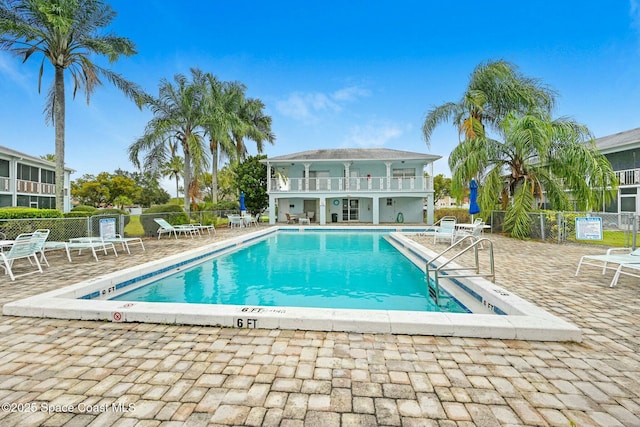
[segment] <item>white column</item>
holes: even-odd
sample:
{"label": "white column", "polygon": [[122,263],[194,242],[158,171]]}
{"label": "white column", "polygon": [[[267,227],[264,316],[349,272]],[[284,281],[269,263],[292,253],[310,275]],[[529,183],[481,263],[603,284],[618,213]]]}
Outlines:
{"label": "white column", "polygon": [[386,184],[386,190],[390,190],[391,188],[391,168],[392,162],[385,162],[386,168],[386,179],[387,177]]}
{"label": "white column", "polygon": [[378,226],[379,222],[379,200],[380,200],[379,196],[374,196],[373,199],[372,203],[373,215],[373,224]]}
{"label": "white column", "polygon": [[350,171],[350,164],[349,162],[345,162],[344,164],[345,170],[345,190],[348,191],[349,191]]}
{"label": "white column", "polygon": [[326,210],[327,212],[326,203],[326,197],[322,196],[319,200],[319,224],[322,225],[326,225]]}
{"label": "white column", "polygon": [[426,199],[427,207],[427,214],[426,223],[430,225],[434,224],[434,193],[430,193],[427,197]]}
{"label": "white column", "polygon": [[309,173],[310,163],[304,163],[305,173],[305,191],[309,192]]}
{"label": "white column", "polygon": [[270,163],[267,163],[267,193],[270,193],[272,189],[271,174],[271,167]]}
{"label": "white column", "polygon": [[269,224],[273,225],[276,224],[276,199],[273,195],[269,195]]}

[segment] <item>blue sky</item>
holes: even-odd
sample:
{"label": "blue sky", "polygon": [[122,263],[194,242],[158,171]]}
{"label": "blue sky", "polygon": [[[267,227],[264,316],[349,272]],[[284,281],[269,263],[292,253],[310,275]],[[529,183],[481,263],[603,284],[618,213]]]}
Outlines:
{"label": "blue sky", "polygon": [[[109,2],[118,15],[109,30],[134,41],[139,54],[121,59],[109,67],[156,96],[159,82],[195,67],[228,81],[237,80],[248,86],[248,95],[264,100],[277,138],[275,145],[266,147],[266,155],[274,156],[316,148],[379,147],[431,153],[444,157],[435,164],[435,172],[450,175],[446,158],[459,139],[452,124],[442,124],[433,134],[430,149],[424,142],[420,129],[426,112],[434,106],[460,99],[476,64],[501,58],[516,64],[524,75],[540,79],[559,93],[555,116],[569,116],[588,126],[597,138],[640,126],[640,8],[636,0],[496,1],[326,1],[318,2],[282,1],[141,1],[117,0]],[[151,113],[139,110],[107,82],[93,94],[88,106],[83,95],[67,99],[66,164],[77,171],[71,178],[118,169],[135,170],[128,160],[127,147],[142,135]],[[0,144],[37,156],[54,152],[54,129],[46,125],[42,111],[46,92],[54,74],[51,66],[46,67],[42,94],[37,92],[37,76],[41,58],[32,58],[27,62],[0,51]]]}

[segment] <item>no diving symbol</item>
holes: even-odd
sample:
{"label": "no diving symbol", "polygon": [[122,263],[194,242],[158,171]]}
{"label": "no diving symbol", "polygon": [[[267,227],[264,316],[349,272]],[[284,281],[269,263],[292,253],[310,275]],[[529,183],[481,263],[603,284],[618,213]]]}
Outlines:
{"label": "no diving symbol", "polygon": [[113,321],[118,322],[120,322],[122,319],[122,313],[118,312],[114,312],[113,315]]}

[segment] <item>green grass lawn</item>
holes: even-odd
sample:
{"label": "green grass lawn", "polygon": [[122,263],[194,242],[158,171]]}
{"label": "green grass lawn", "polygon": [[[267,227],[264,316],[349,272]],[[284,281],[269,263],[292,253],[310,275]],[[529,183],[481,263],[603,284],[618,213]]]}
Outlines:
{"label": "green grass lawn", "polygon": [[141,224],[140,217],[139,215],[130,215],[130,220],[124,230],[125,236],[144,236],[144,230]]}
{"label": "green grass lawn", "polygon": [[611,247],[623,247],[632,246],[630,241],[625,241],[625,237],[628,240],[629,238],[623,231],[607,230],[603,230],[603,240],[576,240],[574,237],[569,240],[576,242],[587,244],[597,245]]}

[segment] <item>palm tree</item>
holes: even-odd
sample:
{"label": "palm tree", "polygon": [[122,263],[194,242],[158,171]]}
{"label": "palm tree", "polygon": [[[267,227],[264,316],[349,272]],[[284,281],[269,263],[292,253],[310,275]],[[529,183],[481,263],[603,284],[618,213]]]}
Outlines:
{"label": "palm tree", "polygon": [[176,153],[177,144],[173,143],[169,143],[169,149],[171,157],[164,162],[161,167],[160,173],[164,176],[168,176],[168,177],[176,180],[176,199],[179,197],[180,179],[184,173],[184,159]]}
{"label": "palm tree", "polygon": [[258,154],[262,154],[264,150],[264,143],[267,142],[273,144],[275,140],[275,135],[271,129],[272,118],[264,113],[265,104],[259,99],[251,98],[245,99],[242,97],[237,114],[241,121],[241,125],[231,131],[238,155],[238,159],[242,160],[246,159],[248,152],[244,139],[246,138],[255,142]]}
{"label": "palm tree", "polygon": [[218,187],[217,174],[220,157],[224,156],[234,160],[237,150],[231,137],[233,130],[242,125],[241,121],[237,113],[238,108],[245,89],[244,85],[234,82],[230,83],[221,81],[211,74],[205,74],[207,95],[206,119],[204,124],[209,140],[209,147],[212,159],[211,170],[212,179],[211,188],[211,195],[212,203],[216,203]]}
{"label": "palm tree", "polygon": [[449,102],[433,108],[427,113],[422,128],[424,137],[429,147],[432,132],[441,123],[451,121],[457,126],[461,139],[468,139],[485,136],[485,126],[497,131],[500,124],[507,114],[514,112],[525,114],[536,111],[550,112],[555,103],[555,93],[535,79],[524,76],[518,70],[516,66],[505,61],[499,60],[479,64],[471,74],[468,86],[461,99],[457,102]]}
{"label": "palm tree", "polygon": [[593,138],[587,127],[567,118],[552,119],[547,113],[521,115],[511,112],[499,124],[502,141],[489,138],[467,138],[452,151],[449,161],[454,183],[467,182],[470,176],[480,177],[482,184],[479,189],[478,200],[483,212],[495,208],[501,201],[502,209],[506,209],[504,227],[513,237],[524,238],[529,235],[530,227],[529,212],[535,208],[536,200],[540,203],[545,197],[554,208],[560,210],[574,209],[573,201],[582,204],[581,208],[601,205],[603,198],[610,199],[616,186],[615,174],[607,159],[593,146]]}
{"label": "palm tree", "polygon": [[40,91],[45,62],[48,60],[54,68],[54,82],[48,93],[45,110],[47,121],[52,121],[55,127],[55,159],[56,209],[64,210],[65,122],[65,71],[69,71],[74,84],[73,97],[79,89],[86,94],[87,103],[96,87],[102,84],[99,76],[103,76],[129,97],[139,102],[143,92],[136,85],[107,69],[97,65],[90,60],[90,54],[104,55],[113,63],[122,55],[130,56],[136,53],[134,43],[128,39],[111,35],[102,36],[97,34],[112,22],[116,15],[110,6],[98,0],[4,0],[0,5],[0,49],[11,51],[26,61],[36,52],[43,55],[38,78],[38,89]]}
{"label": "palm tree", "polygon": [[144,163],[146,169],[159,170],[167,155],[171,143],[175,140],[179,141],[184,157],[184,204],[185,210],[190,211],[190,204],[195,198],[194,190],[196,182],[195,178],[208,166],[207,151],[205,147],[203,126],[205,107],[205,97],[202,89],[201,72],[192,69],[192,81],[188,81],[184,75],[178,74],[174,76],[174,84],[164,79],[160,82],[159,98],[146,97],[145,103],[155,115],[146,126],[145,134],[129,147],[129,156],[134,165],[140,168],[140,154],[146,151]]}

